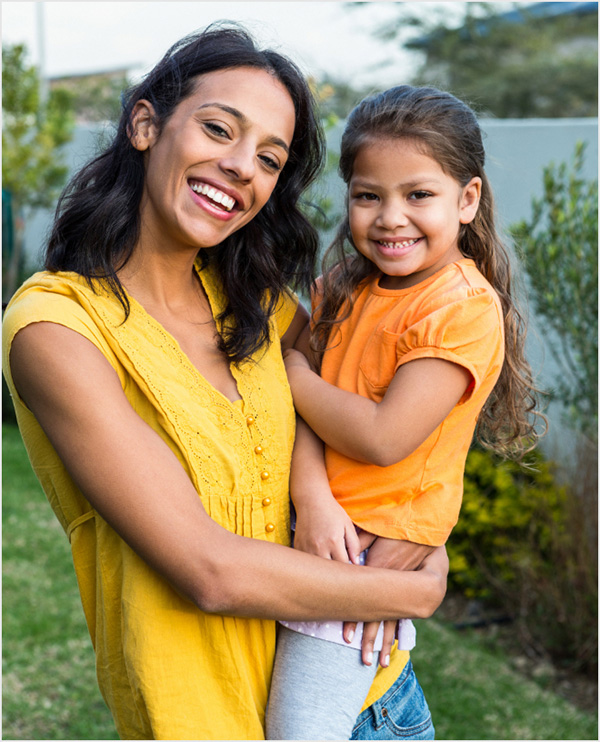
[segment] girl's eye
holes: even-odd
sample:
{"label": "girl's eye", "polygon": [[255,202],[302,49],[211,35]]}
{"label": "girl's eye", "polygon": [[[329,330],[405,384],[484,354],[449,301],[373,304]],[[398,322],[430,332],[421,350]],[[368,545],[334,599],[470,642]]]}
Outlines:
{"label": "girl's eye", "polygon": [[433,195],[429,192],[421,190],[417,191],[413,191],[408,197],[414,200],[422,200],[431,196]]}
{"label": "girl's eye", "polygon": [[378,197],[376,194],[369,192],[359,192],[354,194],[353,198],[358,200],[369,201],[374,201],[378,199]]}
{"label": "girl's eye", "polygon": [[216,123],[212,122],[205,122],[205,127],[213,134],[219,137],[225,138],[229,138],[229,134],[223,127]]}
{"label": "girl's eye", "polygon": [[259,155],[259,159],[266,165],[266,167],[274,172],[279,172],[282,168],[281,164],[276,160],[266,155]]}

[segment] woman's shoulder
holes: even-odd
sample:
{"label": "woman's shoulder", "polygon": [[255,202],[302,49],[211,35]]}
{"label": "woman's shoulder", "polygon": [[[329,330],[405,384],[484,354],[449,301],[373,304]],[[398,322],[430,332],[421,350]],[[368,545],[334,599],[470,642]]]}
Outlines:
{"label": "woman's shoulder", "polygon": [[73,297],[79,294],[95,293],[86,278],[74,272],[60,272],[40,271],[27,278],[11,298],[7,306],[7,311],[29,302],[40,303],[47,301],[52,301],[52,297],[60,296],[67,297]]}
{"label": "woman's shoulder", "polygon": [[33,275],[22,284],[10,300],[3,317],[3,345],[5,349],[9,348],[16,334],[28,325],[39,322],[49,322],[59,324],[75,330],[91,339],[98,335],[94,320],[87,308],[98,296],[83,276],[75,273],[42,271]]}

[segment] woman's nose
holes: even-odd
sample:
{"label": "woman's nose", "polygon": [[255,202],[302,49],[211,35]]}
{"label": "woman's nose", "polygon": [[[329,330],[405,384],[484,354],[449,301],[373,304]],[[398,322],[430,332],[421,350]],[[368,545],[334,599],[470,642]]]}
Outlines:
{"label": "woman's nose", "polygon": [[256,170],[256,155],[254,149],[247,145],[241,143],[229,151],[226,156],[221,159],[220,165],[223,170],[238,180],[247,182],[253,178]]}

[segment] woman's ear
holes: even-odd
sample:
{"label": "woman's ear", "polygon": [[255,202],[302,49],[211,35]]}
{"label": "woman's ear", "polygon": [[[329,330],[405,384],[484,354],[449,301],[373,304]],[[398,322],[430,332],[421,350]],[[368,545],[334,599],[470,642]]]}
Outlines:
{"label": "woman's ear", "polygon": [[144,99],[140,99],[135,104],[131,114],[128,130],[129,139],[133,147],[140,151],[144,151],[152,145],[157,136],[157,128],[155,124],[155,112],[151,103]]}
{"label": "woman's ear", "polygon": [[482,179],[477,176],[472,178],[464,188],[462,193],[460,205],[460,216],[459,221],[463,224],[468,224],[475,218],[479,205],[481,195]]}

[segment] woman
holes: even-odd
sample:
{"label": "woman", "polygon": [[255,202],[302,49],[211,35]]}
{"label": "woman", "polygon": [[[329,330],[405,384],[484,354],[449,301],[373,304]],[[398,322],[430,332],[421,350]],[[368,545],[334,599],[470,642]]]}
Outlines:
{"label": "woman", "polygon": [[[178,43],[127,97],[114,144],[78,174],[61,199],[47,252],[46,271],[31,278],[12,298],[4,322],[4,365],[30,459],[52,506],[69,537],[85,615],[96,654],[99,685],[123,739],[261,739],[275,646],[275,618],[379,620],[431,615],[443,597],[447,567],[445,552],[435,554],[418,573],[351,567],[289,549],[288,481],[296,421],[280,352],[293,346],[307,319],[286,286],[307,286],[317,247],[316,235],[298,208],[299,196],[318,172],[324,150],[307,85],[292,63],[277,53],[257,50],[249,36],[237,28],[213,28]],[[396,676],[412,677],[405,655],[399,652],[374,684],[369,701],[391,692]],[[306,469],[306,487],[324,486],[325,474],[315,458]]]}

